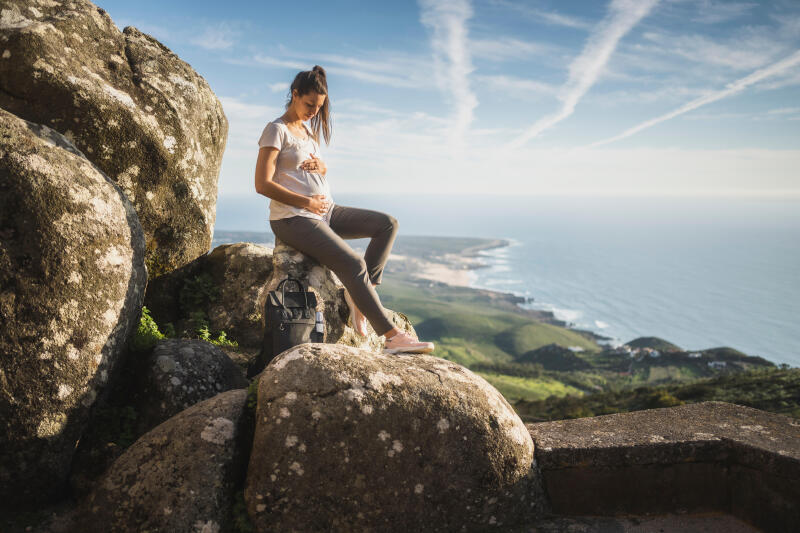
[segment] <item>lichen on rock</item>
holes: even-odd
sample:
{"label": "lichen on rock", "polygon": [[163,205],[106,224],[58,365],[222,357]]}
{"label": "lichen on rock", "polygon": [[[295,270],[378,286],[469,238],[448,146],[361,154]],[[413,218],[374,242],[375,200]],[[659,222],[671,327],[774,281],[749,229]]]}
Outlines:
{"label": "lichen on rock", "polygon": [[532,467],[533,443],[521,421],[498,391],[474,373],[454,363],[426,355],[388,355],[345,346],[305,344],[282,353],[265,370],[260,377],[254,442],[247,476],[245,496],[252,519],[259,530],[392,531],[437,531],[484,530],[489,527],[516,524],[537,511],[530,496],[535,477]]}
{"label": "lichen on rock", "polygon": [[147,263],[151,278],[174,269],[209,250],[215,217],[218,175],[226,141],[228,125],[220,103],[204,79],[187,64],[155,39],[129,26],[121,32],[105,11],[86,0],[40,2],[34,9],[28,0],[5,0],[2,5],[0,28],[4,59],[0,60],[0,106],[26,120],[46,125],[64,135],[125,192],[137,211],[147,240]]}
{"label": "lichen on rock", "polygon": [[160,531],[174,533],[231,531],[231,510],[247,452],[247,432],[242,432],[244,408],[247,394],[245,390],[233,390],[215,396],[195,405],[166,421],[143,436],[114,462],[76,514],[76,522],[80,524],[80,530],[88,533],[142,531]]}
{"label": "lichen on rock", "polygon": [[62,490],[76,445],[87,424],[89,411],[119,367],[127,337],[135,326],[146,283],[143,233],[134,209],[121,190],[64,137],[48,127],[27,122],[0,109],[0,317],[0,421],[0,505],[11,505],[22,500],[36,501]]}

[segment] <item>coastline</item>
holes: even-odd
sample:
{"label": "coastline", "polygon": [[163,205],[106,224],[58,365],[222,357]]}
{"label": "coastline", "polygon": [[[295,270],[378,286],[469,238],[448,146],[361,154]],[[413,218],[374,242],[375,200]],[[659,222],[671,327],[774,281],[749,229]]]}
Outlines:
{"label": "coastline", "polygon": [[[553,311],[528,306],[533,303],[533,299],[519,294],[477,286],[477,270],[491,267],[491,252],[511,246],[513,241],[509,239],[475,239],[485,241],[469,245],[456,252],[426,254],[424,259],[398,254],[390,255],[387,271],[403,276],[408,281],[418,284],[425,283],[442,285],[471,291],[481,296],[488,304],[550,324],[569,329],[599,343],[607,343],[614,339],[590,330],[573,327],[569,322],[557,318]],[[439,237],[431,239],[446,239]]]}
{"label": "coastline", "polygon": [[[572,330],[596,342],[606,343],[614,339],[589,330],[572,327],[570,323],[557,317],[552,310],[532,308],[533,299],[519,294],[477,286],[477,270],[491,268],[491,253],[513,245],[513,240],[502,238],[458,238],[419,236],[400,236],[396,241],[386,266],[386,272],[406,282],[421,286],[434,284],[449,287],[459,291],[468,291],[490,306],[509,311],[543,322]],[[215,232],[212,248],[224,244],[239,242],[249,242],[270,247],[274,245],[274,238],[271,233],[228,231]],[[366,240],[351,241],[355,250],[363,253],[366,247]]]}

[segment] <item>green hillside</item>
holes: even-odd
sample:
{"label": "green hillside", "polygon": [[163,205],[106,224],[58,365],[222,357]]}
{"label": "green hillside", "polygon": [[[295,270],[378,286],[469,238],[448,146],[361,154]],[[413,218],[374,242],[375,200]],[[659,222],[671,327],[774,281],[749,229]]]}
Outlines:
{"label": "green hillside", "polygon": [[524,421],[530,422],[584,417],[662,407],[713,400],[728,402],[800,418],[800,368],[762,368],[743,372],[702,379],[686,384],[673,384],[656,387],[641,387],[584,395],[555,395],[542,400],[521,400],[513,405]]}
{"label": "green hillside", "polygon": [[626,344],[632,348],[648,348],[661,351],[679,351],[682,349],[676,345],[658,337],[640,337],[626,343]]}
{"label": "green hillside", "polygon": [[379,290],[383,303],[388,307],[402,312],[410,318],[420,338],[437,343],[435,354],[466,366],[476,363],[509,363],[531,350],[554,343],[564,346],[578,346],[588,351],[599,351],[600,347],[593,341],[581,334],[561,327],[537,321],[522,314],[498,309],[479,300],[478,293],[469,295],[470,289],[452,288],[453,292],[467,296],[462,298],[445,297],[451,288],[439,286],[432,288],[396,280],[384,282]]}
{"label": "green hillside", "polygon": [[[635,406],[662,406],[674,401],[652,387],[689,383],[704,378],[737,374],[760,368],[773,368],[773,364],[759,357],[752,357],[729,348],[716,348],[688,353],[664,339],[644,337],[631,342],[640,350],[629,353],[603,348],[586,334],[548,323],[512,305],[495,293],[435,283],[414,281],[405,276],[395,274],[378,288],[382,301],[387,307],[404,313],[411,319],[420,338],[436,343],[434,355],[462,364],[487,379],[511,402],[521,400],[532,402],[572,395],[565,401],[570,407],[582,397],[593,398],[611,391],[627,391],[645,387],[648,391],[638,393]],[[581,413],[615,412],[623,408],[611,402],[608,407],[597,406],[578,403],[580,411],[565,408],[571,415],[589,416]],[[536,416],[548,412],[538,405]],[[643,348],[659,349],[657,356]]]}

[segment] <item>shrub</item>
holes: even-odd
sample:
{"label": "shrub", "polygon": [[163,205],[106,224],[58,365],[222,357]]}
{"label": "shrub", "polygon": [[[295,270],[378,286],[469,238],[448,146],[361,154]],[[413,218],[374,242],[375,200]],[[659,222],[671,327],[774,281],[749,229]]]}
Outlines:
{"label": "shrub", "polygon": [[130,342],[130,347],[133,351],[142,352],[152,349],[159,340],[165,337],[159,330],[147,307],[142,307],[142,311],[137,329]]}

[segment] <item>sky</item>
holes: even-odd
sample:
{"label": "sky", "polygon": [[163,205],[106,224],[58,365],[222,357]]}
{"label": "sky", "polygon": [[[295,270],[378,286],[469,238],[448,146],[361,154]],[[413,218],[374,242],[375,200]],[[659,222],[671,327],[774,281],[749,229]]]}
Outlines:
{"label": "sky", "polygon": [[371,2],[204,1],[98,0],[120,29],[130,24],[160,40],[205,78],[221,101],[230,126],[219,182],[219,201],[252,197],[258,137],[266,124],[283,113],[289,85],[296,73],[319,64],[327,70],[334,129],[330,146],[321,146],[334,194],[458,194],[630,196],[800,197],[800,3],[796,0],[752,1],[678,0],[547,1],[473,0]]}

